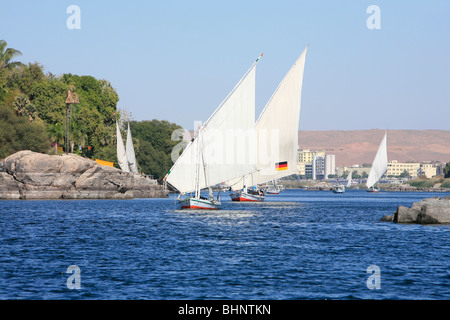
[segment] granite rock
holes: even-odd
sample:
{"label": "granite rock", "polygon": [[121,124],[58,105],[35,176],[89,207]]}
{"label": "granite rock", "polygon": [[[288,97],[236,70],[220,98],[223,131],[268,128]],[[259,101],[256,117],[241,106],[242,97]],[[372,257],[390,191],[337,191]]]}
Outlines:
{"label": "granite rock", "polygon": [[116,168],[99,165],[96,161],[87,159],[74,154],[64,155],[49,155],[27,151],[20,151],[0,161],[0,199],[118,199],[164,197],[168,197],[168,191],[154,180],[138,174],[124,172]]}

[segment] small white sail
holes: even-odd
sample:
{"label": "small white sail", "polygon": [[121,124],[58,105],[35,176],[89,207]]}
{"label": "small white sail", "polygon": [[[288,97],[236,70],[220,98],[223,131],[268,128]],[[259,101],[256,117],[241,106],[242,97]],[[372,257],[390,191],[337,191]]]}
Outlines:
{"label": "small white sail", "polygon": [[383,139],[381,142],[373,162],[366,184],[368,189],[374,186],[388,169],[387,146],[387,134],[386,132]]}
{"label": "small white sail", "polygon": [[117,157],[120,168],[125,172],[130,172],[127,159],[126,152],[122,138],[119,126],[117,121],[116,120],[116,125],[117,145]]}
{"label": "small white sail", "polygon": [[[285,76],[272,96],[266,105],[256,123],[257,139],[257,167],[258,171],[252,175],[253,185],[263,184],[269,181],[276,180],[296,173],[297,169],[297,160],[298,138],[302,85],[307,47],[305,49]],[[238,178],[227,182],[230,187],[235,190],[243,188],[243,178]]]}
{"label": "small white sail", "polygon": [[[197,136],[185,149],[166,176],[166,181],[181,193],[187,193],[215,185],[235,178],[256,171],[256,161],[237,161],[237,145],[232,142],[236,140],[236,134],[254,133],[255,125],[255,69],[258,59],[251,67],[244,76],[201,128]],[[246,152],[256,149],[254,140],[248,138]],[[201,169],[198,168],[199,157],[201,162]]]}
{"label": "small white sail", "polygon": [[350,187],[352,183],[352,171],[350,170],[349,174],[348,174],[346,187]]}
{"label": "small white sail", "polygon": [[136,160],[135,155],[132,137],[130,127],[128,122],[128,128],[126,146],[126,157],[128,162],[129,170],[134,173],[138,173],[138,169]]}

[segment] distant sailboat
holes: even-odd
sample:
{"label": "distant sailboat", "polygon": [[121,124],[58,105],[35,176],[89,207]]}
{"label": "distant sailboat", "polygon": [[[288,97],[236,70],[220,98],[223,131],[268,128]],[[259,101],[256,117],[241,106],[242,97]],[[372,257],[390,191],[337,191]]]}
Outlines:
{"label": "distant sailboat", "polygon": [[374,187],[374,186],[385,173],[388,169],[387,146],[387,133],[385,133],[384,137],[381,142],[373,162],[366,184],[368,192],[377,192],[380,190]]}
{"label": "distant sailboat", "polygon": [[333,193],[336,193],[341,194],[345,193],[345,189],[347,186],[347,188],[351,186],[352,180],[352,171],[350,171],[347,177],[347,181],[346,185],[340,183],[338,179],[338,185],[332,188]]}
{"label": "distant sailboat", "polygon": [[341,184],[337,184],[339,185],[333,187],[332,190],[333,193],[341,194],[345,193],[345,186]]}
{"label": "distant sailboat", "polygon": [[138,170],[134,149],[129,122],[128,125],[127,139],[126,146],[126,156],[128,163],[129,168],[131,172],[135,173],[139,173]]}
{"label": "distant sailboat", "polygon": [[346,187],[349,188],[347,187],[351,187],[352,181],[352,171],[350,171],[347,178],[347,183]]}
{"label": "distant sailboat", "polygon": [[126,154],[126,150],[124,145],[119,126],[117,120],[116,121],[116,125],[117,145],[117,155],[118,163],[123,172],[130,172]]}
{"label": "distant sailboat", "polygon": [[272,184],[271,186],[267,186],[264,190],[265,190],[266,194],[279,194],[283,189],[284,188],[280,185],[277,185],[276,180],[273,180]]}
{"label": "distant sailboat", "polygon": [[[241,130],[255,131],[255,69],[258,58],[239,82],[206,122],[198,130],[194,139],[188,144],[183,152],[169,171],[165,178],[168,183],[180,192],[177,201],[180,209],[219,209],[221,205],[219,197],[214,198],[211,187],[252,172],[256,171],[256,165],[249,162],[240,163],[230,162],[228,156],[236,152],[234,145],[229,143],[219,143],[218,138],[226,140],[230,132]],[[208,198],[200,196],[200,191],[205,188],[210,189]],[[188,196],[182,200],[181,195],[194,192],[194,196]]]}
{"label": "distant sailboat", "polygon": [[[258,171],[254,173],[247,173],[246,178],[241,178],[226,182],[231,187],[230,196],[233,201],[263,201],[265,196],[260,194],[260,190],[256,190],[258,185],[261,185],[269,181],[273,181],[296,173],[297,167],[298,134],[301,100],[301,96],[303,77],[307,47],[285,76],[272,96],[266,105],[256,123],[256,128],[258,141],[257,150],[257,167]],[[253,188],[247,188],[247,180],[252,183]]]}
{"label": "distant sailboat", "polygon": [[119,165],[123,172],[129,172],[138,173],[137,163],[136,161],[133,143],[129,123],[128,124],[128,130],[127,135],[126,148],[125,148],[118,123],[116,118],[116,124],[117,146],[117,156]]}

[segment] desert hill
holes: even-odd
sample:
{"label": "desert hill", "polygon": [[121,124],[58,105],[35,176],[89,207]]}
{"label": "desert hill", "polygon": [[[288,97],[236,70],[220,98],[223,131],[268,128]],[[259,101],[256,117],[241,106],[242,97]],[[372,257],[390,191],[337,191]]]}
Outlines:
{"label": "desert hill", "polygon": [[[372,130],[330,131],[299,131],[299,148],[304,149],[325,150],[327,154],[336,154],[336,166],[350,166],[354,164],[372,163],[374,157],[385,132],[385,130],[372,129]],[[388,160],[398,160],[399,162],[416,161],[431,161],[450,162],[450,130],[388,130],[387,142],[388,154]]]}

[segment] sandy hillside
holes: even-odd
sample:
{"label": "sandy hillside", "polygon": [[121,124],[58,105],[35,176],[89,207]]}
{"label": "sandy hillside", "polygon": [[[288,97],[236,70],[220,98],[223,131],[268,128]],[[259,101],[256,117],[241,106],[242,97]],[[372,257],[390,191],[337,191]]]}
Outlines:
{"label": "sandy hillside", "polygon": [[[371,163],[372,162],[385,131],[374,129],[372,130],[338,131],[299,131],[299,147],[304,149],[325,150],[327,153],[336,155],[336,166],[349,166],[354,164]],[[433,161],[450,162],[450,130],[389,130],[387,138],[388,160],[398,160],[399,162],[414,161]]]}

